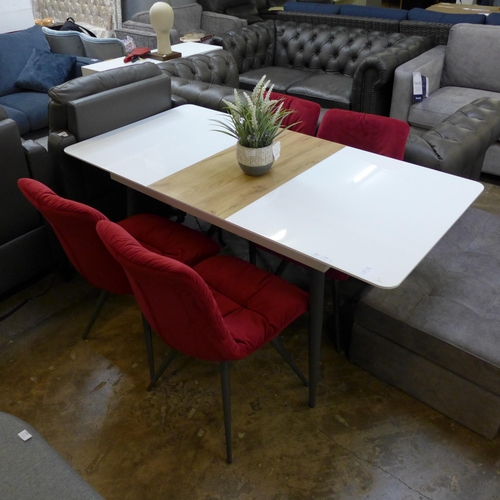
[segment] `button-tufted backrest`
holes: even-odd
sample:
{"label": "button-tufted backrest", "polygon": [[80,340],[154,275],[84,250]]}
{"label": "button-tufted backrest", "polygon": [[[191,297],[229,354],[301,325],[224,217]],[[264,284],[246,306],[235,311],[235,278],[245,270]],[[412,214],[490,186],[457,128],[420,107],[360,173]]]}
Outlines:
{"label": "button-tufted backrest", "polygon": [[273,21],[267,21],[245,26],[239,29],[214,37],[213,42],[218,45],[222,46],[231,53],[236,62],[240,74],[247,71],[264,67],[271,66],[274,61],[275,47],[276,43],[275,26]]}
{"label": "button-tufted backrest", "polygon": [[370,55],[378,53],[391,46],[399,40],[404,39],[404,35],[393,33],[389,34],[339,26],[331,27],[323,25],[313,25],[302,23],[276,21],[276,50],[274,60],[275,66],[309,70],[313,72],[339,73],[346,76],[352,77],[363,60]]}

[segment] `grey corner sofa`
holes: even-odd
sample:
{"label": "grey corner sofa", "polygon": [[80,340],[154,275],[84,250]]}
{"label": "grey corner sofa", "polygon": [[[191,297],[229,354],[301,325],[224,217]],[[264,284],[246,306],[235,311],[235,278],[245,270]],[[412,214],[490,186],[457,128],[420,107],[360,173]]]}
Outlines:
{"label": "grey corner sofa", "polygon": [[263,75],[270,79],[275,91],[318,102],[323,108],[339,108],[382,115],[389,115],[394,73],[397,67],[431,48],[433,44],[431,40],[424,37],[403,35],[398,33],[390,34],[343,27],[268,20],[215,36],[211,43],[221,46],[231,54],[236,62],[239,74],[239,88],[251,90]]}
{"label": "grey corner sofa", "polygon": [[[437,125],[465,105],[479,98],[485,97],[500,99],[500,66],[496,63],[500,58],[500,26],[484,25],[457,24],[451,28],[447,46],[437,46],[402,65],[396,68],[390,116],[406,121],[410,124],[413,133],[421,134]],[[483,172],[500,175],[500,144],[497,140],[486,153],[482,168]],[[429,78],[429,96],[418,103],[413,103],[413,74],[417,71]]]}
{"label": "grey corner sofa", "polygon": [[[203,31],[208,34],[214,34],[232,30],[247,24],[246,21],[237,17],[215,12],[204,11],[201,5],[197,3],[193,3],[188,5],[173,7],[174,15],[174,26],[170,33],[170,40],[173,45],[181,42],[180,37],[191,31]],[[147,47],[153,49],[157,48],[157,37],[151,25],[150,20],[149,11],[142,11],[133,15],[131,19],[123,22],[121,27],[115,29],[115,34],[117,38],[124,40],[128,37],[132,38],[137,47]]]}
{"label": "grey corner sofa", "polygon": [[395,386],[486,438],[496,437],[500,424],[500,352],[499,348],[500,300],[500,264],[498,256],[500,241],[500,217],[472,207],[464,214],[399,287],[391,290],[367,287],[355,309],[351,343],[348,356],[352,362],[381,379]]}

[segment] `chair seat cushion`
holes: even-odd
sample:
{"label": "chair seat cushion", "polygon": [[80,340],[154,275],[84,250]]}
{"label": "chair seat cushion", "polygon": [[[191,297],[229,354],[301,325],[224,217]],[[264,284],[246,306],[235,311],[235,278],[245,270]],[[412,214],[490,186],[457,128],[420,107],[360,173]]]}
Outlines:
{"label": "chair seat cushion", "polygon": [[219,245],[202,233],[160,216],[152,214],[137,214],[117,223],[127,231],[146,248],[158,254],[170,257],[191,266],[206,258],[217,254],[220,250]]}
{"label": "chair seat cushion", "polygon": [[228,256],[216,256],[201,262],[193,268],[200,275],[207,284],[212,292],[227,327],[231,335],[240,348],[234,355],[233,360],[242,359],[271,340],[291,322],[308,310],[308,294],[297,287],[267,272],[239,259]]}

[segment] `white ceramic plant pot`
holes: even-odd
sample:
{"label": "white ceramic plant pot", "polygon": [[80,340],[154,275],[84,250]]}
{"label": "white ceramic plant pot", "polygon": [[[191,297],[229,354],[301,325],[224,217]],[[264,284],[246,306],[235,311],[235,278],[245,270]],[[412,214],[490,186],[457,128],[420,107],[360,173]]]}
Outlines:
{"label": "white ceramic plant pot", "polygon": [[236,149],[236,154],[238,163],[245,174],[253,176],[260,176],[270,171],[275,159],[273,149],[274,144],[261,148],[249,148],[242,146],[237,142]]}

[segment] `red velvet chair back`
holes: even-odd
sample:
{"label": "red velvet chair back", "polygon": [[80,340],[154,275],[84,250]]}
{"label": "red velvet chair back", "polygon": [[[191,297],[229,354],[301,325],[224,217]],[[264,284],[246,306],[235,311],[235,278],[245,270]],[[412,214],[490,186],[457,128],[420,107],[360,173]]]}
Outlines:
{"label": "red velvet chair back", "polygon": [[283,100],[283,108],[294,110],[294,113],[289,114],[283,121],[283,125],[287,126],[296,122],[300,122],[290,128],[291,130],[312,136],[315,135],[317,125],[321,109],[320,105],[317,103],[303,99],[274,92],[270,92],[270,98],[273,100]]}
{"label": "red velvet chair back", "polygon": [[24,178],[18,180],[18,186],[27,199],[39,210],[52,227],[69,259],[78,272],[91,284],[103,290],[118,294],[129,294],[133,292],[122,268],[110,254],[96,232],[96,222],[102,220],[108,220],[102,213],[86,205],[60,197],[45,185],[33,179]]}
{"label": "red velvet chair back", "polygon": [[97,232],[113,257],[122,265],[130,281],[134,294],[143,314],[152,328],[170,347],[187,355],[209,361],[228,361],[240,358],[238,346],[230,334],[210,289],[196,271],[180,262],[154,253],[141,246],[129,233],[115,223],[108,221],[100,221],[97,225]]}
{"label": "red velvet chair back", "polygon": [[385,156],[403,161],[405,148],[410,129],[409,124],[400,120],[388,117],[337,109],[330,109],[324,115],[317,133],[317,137]]}

